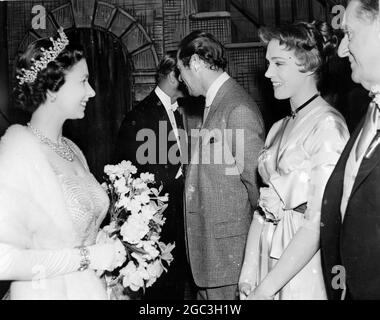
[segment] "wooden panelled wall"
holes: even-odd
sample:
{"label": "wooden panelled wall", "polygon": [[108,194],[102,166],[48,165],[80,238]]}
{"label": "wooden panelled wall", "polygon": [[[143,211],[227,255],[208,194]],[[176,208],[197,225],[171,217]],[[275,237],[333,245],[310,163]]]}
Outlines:
{"label": "wooden panelled wall", "polygon": [[232,42],[235,43],[258,41],[258,27],[265,25],[279,25],[296,21],[310,21],[315,20],[330,21],[331,17],[331,10],[333,6],[339,4],[346,5],[346,0],[214,0],[210,0],[206,1],[202,0],[198,0],[198,12],[227,11],[231,13]]}

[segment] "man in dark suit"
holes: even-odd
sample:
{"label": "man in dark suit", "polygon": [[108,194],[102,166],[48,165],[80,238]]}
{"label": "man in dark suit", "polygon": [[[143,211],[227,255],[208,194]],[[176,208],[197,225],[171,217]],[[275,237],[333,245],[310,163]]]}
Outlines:
{"label": "man in dark suit", "polygon": [[124,160],[130,160],[137,168],[139,173],[149,172],[154,174],[156,182],[163,185],[162,194],[169,193],[169,199],[168,206],[164,213],[166,221],[161,234],[161,240],[166,243],[175,243],[175,249],[172,251],[174,258],[166,274],[165,271],[153,286],[147,289],[143,299],[149,300],[153,299],[162,300],[184,300],[184,287],[189,275],[184,247],[183,209],[184,167],[187,150],[187,138],[182,115],[179,113],[177,99],[183,96],[178,78],[179,73],[176,64],[175,54],[169,54],[164,56],[158,67],[157,76],[157,87],[131,111],[127,113],[120,128],[115,151],[115,163]]}
{"label": "man in dark suit", "polygon": [[244,254],[244,250],[253,212],[258,200],[257,171],[257,159],[264,142],[264,126],[261,114],[256,103],[241,86],[224,71],[227,63],[223,46],[211,34],[200,31],[194,31],[182,40],[178,54],[178,66],[182,80],[186,85],[190,94],[194,96],[204,96],[206,100],[202,129],[192,148],[191,162],[188,167],[185,186],[186,203],[185,216],[187,252],[195,282],[198,287],[198,300],[237,300],[237,285]]}
{"label": "man in dark suit", "polygon": [[341,43],[339,49],[339,57],[348,57],[351,63],[353,81],[361,84],[367,90],[372,92],[373,99],[364,118],[353,133],[344,150],[327,184],[322,204],[321,227],[321,245],[322,261],[325,283],[329,299],[380,299],[380,159],[379,134],[380,122],[379,118],[380,88],[380,31],[379,0],[366,1],[362,0],[350,0],[346,9],[343,24],[343,28],[346,34]]}

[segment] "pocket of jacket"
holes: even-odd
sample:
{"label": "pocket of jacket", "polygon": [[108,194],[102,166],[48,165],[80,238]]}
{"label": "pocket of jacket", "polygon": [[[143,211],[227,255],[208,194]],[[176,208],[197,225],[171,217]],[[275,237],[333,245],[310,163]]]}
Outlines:
{"label": "pocket of jacket", "polygon": [[249,226],[250,225],[248,221],[240,221],[238,222],[226,222],[218,223],[214,225],[214,235],[215,239],[225,238],[229,237],[233,237],[242,235],[246,235],[248,234]]}

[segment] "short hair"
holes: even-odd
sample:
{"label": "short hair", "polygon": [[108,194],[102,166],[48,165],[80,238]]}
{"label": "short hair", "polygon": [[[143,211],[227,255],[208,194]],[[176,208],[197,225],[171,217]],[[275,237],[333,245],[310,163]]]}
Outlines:
{"label": "short hair", "polygon": [[338,46],[338,38],[331,26],[324,22],[315,21],[311,23],[299,22],[285,25],[281,27],[273,28],[261,28],[259,34],[262,41],[267,44],[274,39],[279,41],[280,45],[284,45],[288,51],[293,50],[296,57],[299,60],[301,68],[300,72],[315,72],[318,81],[319,81],[324,70],[323,70],[330,58],[336,54],[336,50]]}
{"label": "short hair", "polygon": [[168,53],[164,55],[159,64],[157,69],[156,78],[157,83],[164,79],[174,70],[175,76],[178,80],[180,72],[177,67],[177,63],[176,52],[168,52]]}
{"label": "short hair", "polygon": [[[358,16],[359,18],[363,18],[369,21],[369,22],[373,22],[375,20],[379,17],[379,0],[355,0],[355,1],[359,2],[359,6],[357,10]],[[353,0],[349,0],[349,2],[353,1]]]}
{"label": "short hair", "polygon": [[[38,72],[36,79],[32,82],[17,83],[13,92],[15,100],[17,106],[26,111],[33,112],[43,103],[46,101],[47,95],[47,89],[53,92],[57,92],[65,82],[65,74],[78,62],[84,58],[83,49],[81,45],[76,45],[68,44],[62,51],[55,60],[49,62],[46,68]],[[44,38],[35,41],[28,46],[24,53],[21,54],[18,59],[16,65],[16,76],[23,76],[23,72],[22,69],[30,69],[34,62],[42,57],[42,48],[48,50],[52,45],[51,39]]]}
{"label": "short hair", "polygon": [[197,54],[202,60],[209,64],[211,70],[218,70],[220,69],[225,70],[227,65],[227,61],[225,57],[225,51],[223,46],[212,34],[204,32],[200,30],[197,30],[192,32],[188,35],[180,42],[179,49],[179,58],[182,62],[184,66],[188,67],[190,63],[190,60],[193,54]]}

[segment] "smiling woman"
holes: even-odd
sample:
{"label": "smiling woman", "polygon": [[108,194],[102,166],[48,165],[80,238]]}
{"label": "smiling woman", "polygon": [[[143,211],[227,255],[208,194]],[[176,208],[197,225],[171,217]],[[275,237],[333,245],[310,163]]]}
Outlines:
{"label": "smiling woman", "polygon": [[[260,35],[263,41],[268,45],[266,58],[269,64],[266,77],[271,79],[275,89],[279,88],[282,90],[275,90],[275,95],[277,99],[284,99],[291,98],[291,102],[298,100],[304,100],[308,97],[297,96],[303,94],[303,86],[305,88],[316,85],[318,89],[326,74],[326,68],[329,58],[334,54],[338,41],[331,28],[326,23],[320,22],[302,23],[284,26],[281,30],[266,28],[260,30]],[[278,81],[282,77],[287,77],[282,81]],[[288,85],[284,89],[282,85]]]}
{"label": "smiling woman", "polygon": [[343,117],[320,96],[318,90],[318,82],[323,81],[322,74],[328,58],[336,46],[336,39],[326,23],[296,23],[276,29],[262,29],[261,34],[262,38],[267,44],[268,69],[265,75],[272,81],[275,99],[290,99],[292,114],[274,124],[270,130],[266,139],[265,146],[259,156],[258,165],[259,172],[266,187],[260,189],[259,209],[255,213],[248,237],[244,262],[239,281],[240,295],[242,299],[327,299],[322,275],[319,239],[321,201],[326,183],[348,139],[349,134]]}
{"label": "smiling woman", "polygon": [[105,283],[96,275],[95,270],[112,270],[125,261],[125,251],[119,240],[111,240],[105,244],[95,244],[99,227],[107,211],[109,203],[107,195],[90,172],[84,155],[74,142],[62,136],[62,126],[67,119],[83,119],[88,100],[96,95],[89,82],[89,74],[82,48],[71,44],[61,28],[58,37],[38,40],[31,44],[18,60],[16,74],[18,84],[15,89],[16,100],[21,107],[32,112],[32,117],[28,126],[14,125],[8,128],[0,143],[0,202],[2,206],[0,213],[0,280],[11,280],[10,299],[107,299]]}

